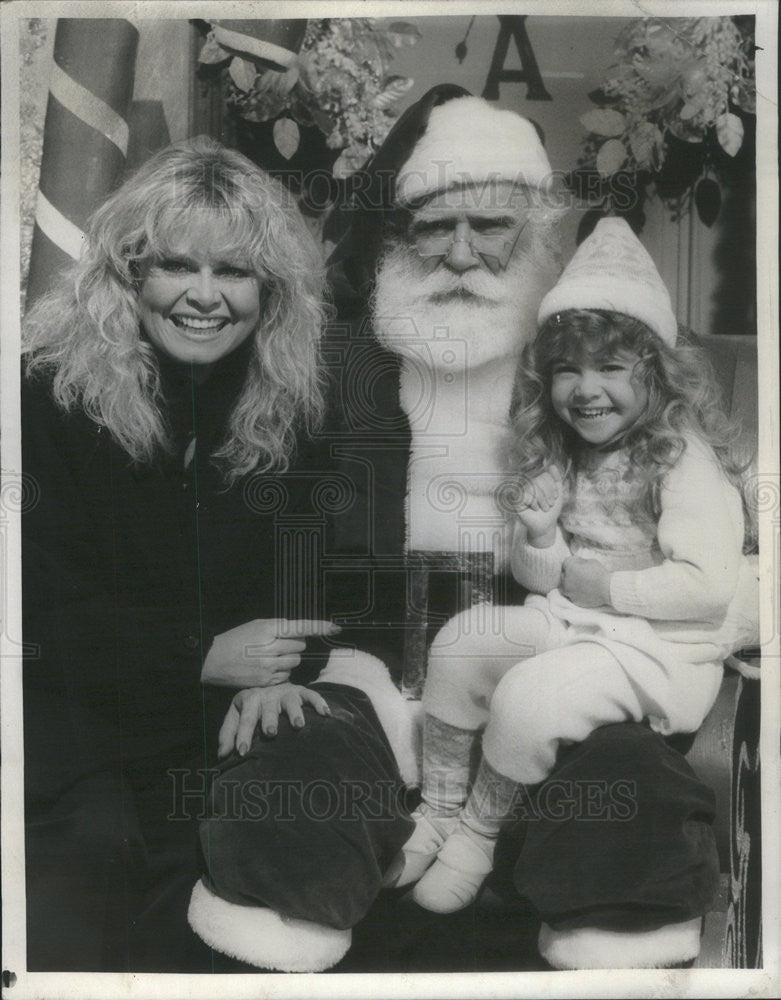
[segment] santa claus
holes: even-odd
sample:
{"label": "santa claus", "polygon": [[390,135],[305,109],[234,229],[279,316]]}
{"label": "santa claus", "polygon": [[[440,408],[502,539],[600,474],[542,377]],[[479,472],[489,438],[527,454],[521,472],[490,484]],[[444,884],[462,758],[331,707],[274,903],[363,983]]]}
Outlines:
{"label": "santa claus", "polygon": [[[337,369],[338,415],[330,447],[349,492],[333,518],[334,538],[323,566],[331,596],[327,612],[344,625],[345,648],[333,652],[315,684],[331,706],[331,717],[312,716],[298,733],[281,724],[275,740],[256,739],[245,758],[232,758],[214,785],[214,814],[201,833],[209,870],[193,894],[190,923],[211,946],[261,967],[310,972],[334,966],[349,948],[351,927],[365,915],[383,885],[392,883],[398,854],[412,828],[399,795],[379,801],[378,791],[415,781],[413,712],[389,679],[385,668],[414,691],[422,651],[403,637],[410,618],[443,623],[457,608],[448,593],[421,593],[407,585],[416,566],[462,570],[479,554],[478,598],[506,603],[518,598],[506,572],[508,529],[502,502],[508,412],[518,354],[535,333],[538,307],[560,272],[556,198],[546,153],[534,124],[453,86],[436,87],[404,114],[358,180],[350,229],[335,255],[340,320],[331,331],[325,358]],[[514,849],[513,887],[533,904],[543,921],[542,952],[555,967],[657,966],[692,958],[698,947],[691,934],[691,919],[707,911],[713,893],[712,794],[689,772],[686,762],[642,727],[614,726],[599,731],[564,757],[552,779],[572,789],[631,780],[638,791],[630,812],[603,813],[604,822],[559,822],[548,809],[535,814]],[[282,781],[286,788],[320,781],[332,788],[363,782],[371,791],[355,814],[324,812],[324,802],[288,798],[285,825],[273,808],[239,817],[224,815],[227,792],[259,778]]]}

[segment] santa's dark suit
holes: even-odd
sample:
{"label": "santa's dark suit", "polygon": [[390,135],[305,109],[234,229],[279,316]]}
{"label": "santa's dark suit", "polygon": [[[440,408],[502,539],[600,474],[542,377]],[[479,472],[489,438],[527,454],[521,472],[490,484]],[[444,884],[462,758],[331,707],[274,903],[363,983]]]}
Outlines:
{"label": "santa's dark suit", "polygon": [[[636,956],[613,956],[613,964],[652,964],[657,930],[707,913],[714,899],[719,871],[711,828],[714,795],[697,779],[678,750],[643,725],[625,724],[599,728],[584,743],[564,750],[550,779],[536,793],[524,817],[500,842],[494,884],[504,895],[527,898],[549,928],[575,934],[582,928],[633,931],[640,945]],[[425,130],[432,107],[464,95],[458,87],[435,88],[402,117],[368,169],[369,179],[334,271],[341,316],[326,338],[325,358],[338,372],[338,404],[332,439],[333,456],[350,489],[334,513],[327,554],[330,602],[325,612],[350,625],[349,640],[359,650],[382,660],[399,680],[403,657],[403,627],[408,596],[404,557],[408,534],[408,467],[412,433],[398,394],[403,370],[398,358],[379,344],[366,306],[385,221],[394,204],[393,177]],[[389,862],[393,838],[376,845],[362,835],[337,852],[333,846],[339,829],[322,823],[226,823],[217,818],[205,826],[201,841],[211,841],[210,884],[217,897],[243,905],[246,911],[227,915],[231,928],[250,926],[263,907],[345,931],[367,912]],[[371,758],[365,755],[358,726],[352,754],[348,728],[333,734],[342,756],[329,755],[333,722],[309,715],[306,765],[298,762],[303,739],[283,729],[274,741],[256,742],[249,760],[229,762],[223,776],[320,779],[338,785],[342,778],[373,780]],[[409,730],[393,715],[397,706],[381,720],[401,759]],[[495,580],[496,600],[509,603],[522,597],[504,573]],[[254,949],[241,956],[273,968],[301,968]],[[431,611],[443,620],[457,609],[446,597],[439,607],[434,596]],[[231,935],[218,927],[210,941],[224,951]],[[566,803],[591,794],[592,806],[572,810]],[[330,962],[325,949],[319,968],[332,964],[345,941],[341,939]],[[353,681],[361,675],[364,660],[355,655]],[[301,867],[304,858],[317,858],[317,865]],[[671,952],[661,943],[662,964]],[[217,779],[217,801],[226,787]],[[581,964],[595,962],[587,949]],[[625,790],[614,803],[612,789]]]}

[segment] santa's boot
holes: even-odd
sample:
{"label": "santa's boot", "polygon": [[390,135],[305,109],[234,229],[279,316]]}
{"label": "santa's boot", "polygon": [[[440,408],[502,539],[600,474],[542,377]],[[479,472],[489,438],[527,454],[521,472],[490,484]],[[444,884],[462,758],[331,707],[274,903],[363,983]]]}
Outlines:
{"label": "santa's boot", "polygon": [[621,931],[594,927],[552,927],[543,922],[537,944],[541,955],[554,969],[657,968],[681,968],[690,967],[699,954],[703,921],[700,916],[686,921],[668,924],[654,929]]}
{"label": "santa's boot", "polygon": [[188,912],[188,923],[202,940],[217,951],[256,967],[285,972],[322,972],[337,964],[349,949],[353,937],[350,929],[340,929],[305,920],[290,918],[270,908],[232,903],[216,895],[199,879],[193,890]]}

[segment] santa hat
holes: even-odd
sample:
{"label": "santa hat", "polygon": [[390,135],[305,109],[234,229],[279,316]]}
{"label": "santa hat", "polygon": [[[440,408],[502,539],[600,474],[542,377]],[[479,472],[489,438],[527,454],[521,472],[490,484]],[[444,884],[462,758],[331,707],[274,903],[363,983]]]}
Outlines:
{"label": "santa hat", "polygon": [[540,324],[557,313],[571,309],[598,309],[621,313],[642,321],[666,343],[673,346],[677,336],[677,321],[672,309],[669,293],[651,257],[625,220],[620,218],[604,218],[599,221],[592,233],[578,248],[556,284],[543,299],[537,316]]}
{"label": "santa hat", "polygon": [[400,116],[376,153],[351,179],[353,207],[348,231],[341,236],[329,262],[333,267],[341,265],[354,288],[368,290],[373,278],[375,261],[381,245],[382,223],[387,214],[396,208],[451,185],[499,180],[519,181],[533,187],[541,187],[551,169],[534,125],[513,112],[500,110],[457,85],[441,84],[432,88]]}
{"label": "santa hat", "polygon": [[488,181],[508,181],[538,188],[550,180],[551,168],[535,125],[514,112],[496,108],[480,97],[464,96],[436,106],[431,111],[425,131],[402,166],[396,179],[396,202],[405,205],[435,193],[459,186],[479,184]]}

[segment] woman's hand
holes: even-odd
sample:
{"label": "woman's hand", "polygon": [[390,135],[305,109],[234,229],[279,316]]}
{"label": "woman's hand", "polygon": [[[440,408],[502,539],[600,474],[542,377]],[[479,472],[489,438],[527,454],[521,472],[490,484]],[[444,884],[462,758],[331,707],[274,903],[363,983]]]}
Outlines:
{"label": "woman's hand", "polygon": [[610,607],[610,581],[611,573],[597,560],[580,558],[575,556],[564,560],[559,588],[561,593],[576,605],[587,608]]}
{"label": "woman's hand", "polygon": [[305,687],[288,683],[283,683],[268,687],[256,687],[240,691],[234,697],[221,727],[218,739],[218,755],[225,758],[235,747],[242,756],[248,751],[256,727],[259,722],[264,735],[272,737],[276,735],[280,711],[284,710],[293,728],[302,728],[305,724],[303,705],[308,702],[321,715],[331,715],[330,710],[324,698],[316,692]]}
{"label": "woman's hand", "polygon": [[288,679],[290,673],[301,661],[301,654],[306,648],[305,637],[318,635],[329,636],[337,634],[341,628],[328,621],[312,620],[256,619],[216,636],[203,664],[201,682],[210,684],[242,688],[261,687],[280,684]]}
{"label": "woman's hand", "polygon": [[528,544],[538,547],[547,547],[554,543],[556,526],[563,506],[564,492],[561,471],[553,465],[526,484],[521,500],[516,509],[517,516],[526,529]]}

